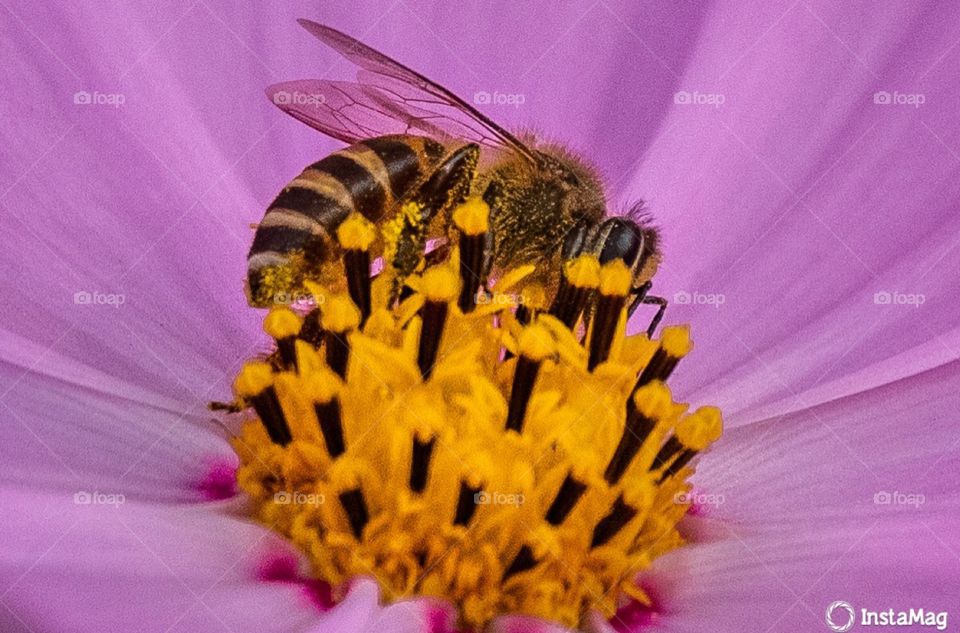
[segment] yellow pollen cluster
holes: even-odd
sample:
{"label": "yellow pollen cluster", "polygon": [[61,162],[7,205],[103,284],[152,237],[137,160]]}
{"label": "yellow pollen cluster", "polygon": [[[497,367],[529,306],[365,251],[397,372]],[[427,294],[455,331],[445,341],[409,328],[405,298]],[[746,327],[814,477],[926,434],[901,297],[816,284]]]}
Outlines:
{"label": "yellow pollen cluster", "polygon": [[[542,286],[525,282],[533,267],[507,272],[492,284],[483,283],[479,301],[460,291],[467,285],[461,261],[488,225],[484,203],[472,200],[452,214],[463,238],[447,259],[403,280],[408,291],[391,299],[391,270],[385,269],[370,284],[370,308],[362,314],[350,296],[314,286],[318,307],[308,315],[275,306],[266,317],[264,330],[278,342],[276,354],[246,363],[235,381],[236,404],[254,410],[232,443],[241,460],[237,481],[250,498],[255,518],[286,537],[306,554],[315,575],[335,586],[360,574],[377,579],[387,600],[416,595],[437,596],[457,606],[462,626],[480,628],[500,614],[526,614],[577,626],[591,609],[611,617],[625,599],[648,600],[634,580],[656,557],[683,544],[675,526],[686,512],[692,459],[719,437],[722,425],[718,409],[675,403],[664,381],[691,345],[686,328],[667,327],[659,339],[626,335],[623,296],[631,281],[620,261],[603,266],[587,254],[565,267],[568,282],[579,289],[589,284],[618,312],[603,325],[584,323],[591,313],[585,309],[570,328],[544,305]],[[374,239],[363,226],[348,224],[341,237],[346,251],[368,249]],[[523,302],[528,286],[538,301]]]}

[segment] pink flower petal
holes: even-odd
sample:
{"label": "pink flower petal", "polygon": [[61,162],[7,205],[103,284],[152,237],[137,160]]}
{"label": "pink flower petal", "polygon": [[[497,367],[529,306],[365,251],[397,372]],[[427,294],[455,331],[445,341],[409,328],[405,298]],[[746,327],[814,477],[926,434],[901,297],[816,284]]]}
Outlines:
{"label": "pink flower petal", "polygon": [[555,623],[527,616],[518,616],[504,616],[496,619],[489,627],[489,633],[571,633],[571,629],[567,628]]}
{"label": "pink flower petal", "polygon": [[10,450],[0,465],[0,478],[31,488],[54,488],[64,492],[95,491],[124,494],[138,499],[195,500],[226,497],[222,479],[214,496],[210,472],[235,462],[235,456],[208,412],[188,410],[181,405],[63,358],[53,358],[61,371],[45,375],[34,372],[25,373],[21,364],[8,362],[10,346],[0,354],[0,376],[7,390],[0,402],[0,442],[17,450]]}
{"label": "pink flower petal", "polygon": [[[250,631],[305,631],[317,617],[317,610],[296,584],[262,581],[256,575],[257,560],[263,550],[284,546],[277,537],[262,528],[198,507],[168,507],[136,503],[117,495],[102,494],[83,497],[65,493],[26,493],[2,489],[0,495],[5,512],[0,520],[0,580],[5,608],[31,630],[179,632]],[[361,606],[348,596],[346,608],[357,610]]]}
{"label": "pink flower petal", "polygon": [[707,518],[691,518],[685,526],[693,543],[658,561],[655,573],[643,576],[658,592],[664,606],[653,630],[820,630],[826,607],[837,599],[871,610],[922,608],[937,611],[948,610],[957,603],[954,579],[960,575],[960,537],[953,528],[960,519],[960,467],[955,420],[960,397],[960,361],[937,369],[811,409],[728,431],[712,452],[705,456],[694,478],[704,502],[712,505]]}
{"label": "pink flower petal", "polygon": [[[672,301],[666,322],[691,322],[697,349],[677,372],[677,386],[685,396],[722,405],[734,424],[769,416],[779,408],[800,409],[855,391],[846,379],[854,375],[862,388],[928,369],[959,354],[960,313],[954,308],[960,281],[953,271],[960,267],[957,164],[960,156],[960,121],[956,116],[960,56],[954,46],[960,13],[955,6],[931,19],[926,6],[914,3],[887,3],[881,8],[859,2],[717,3],[675,88],[694,102],[676,104],[661,123],[659,133],[634,175],[627,194],[647,198],[664,231],[665,257],[655,288]],[[922,106],[874,103],[876,92],[924,95]],[[713,96],[724,97],[719,107],[703,101]]]}

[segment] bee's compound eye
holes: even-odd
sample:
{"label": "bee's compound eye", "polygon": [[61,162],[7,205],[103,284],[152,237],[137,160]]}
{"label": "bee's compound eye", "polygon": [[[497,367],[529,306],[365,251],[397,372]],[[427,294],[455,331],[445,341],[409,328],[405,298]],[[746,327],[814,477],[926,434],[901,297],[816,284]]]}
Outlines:
{"label": "bee's compound eye", "polygon": [[637,267],[643,251],[644,239],[642,231],[636,223],[622,218],[609,218],[602,223],[597,237],[602,240],[602,246],[600,250],[599,259],[601,263],[606,263],[615,259],[619,258],[633,270]]}

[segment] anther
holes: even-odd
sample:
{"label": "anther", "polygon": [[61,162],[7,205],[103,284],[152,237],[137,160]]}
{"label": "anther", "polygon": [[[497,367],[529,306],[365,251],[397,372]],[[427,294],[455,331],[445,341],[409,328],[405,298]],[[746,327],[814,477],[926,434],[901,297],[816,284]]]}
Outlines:
{"label": "anther", "polygon": [[245,364],[234,383],[234,389],[238,397],[250,402],[266,430],[272,442],[284,447],[292,441],[292,436],[274,385],[274,374],[269,364],[261,362],[250,362]]}
{"label": "anther", "polygon": [[543,325],[535,324],[521,330],[518,343],[519,353],[513,379],[506,423],[506,429],[521,432],[529,402],[537,376],[544,360],[554,352],[554,342],[551,334]]}
{"label": "anther", "polygon": [[523,545],[518,552],[504,573],[503,580],[506,580],[512,576],[532,569],[538,562],[534,556],[532,549],[527,545]]}
{"label": "anther", "polygon": [[590,326],[590,334],[588,368],[591,372],[599,364],[606,361],[626,302],[632,280],[632,273],[622,260],[616,259],[604,264],[600,273],[600,282],[595,313]]}
{"label": "anther", "polygon": [[321,322],[324,332],[324,342],[326,350],[326,361],[329,367],[341,377],[345,379],[349,354],[349,342],[346,334],[359,325],[361,316],[359,311],[350,299],[342,295],[337,295],[330,298],[324,307]]}
{"label": "anther", "polygon": [[371,313],[370,248],[376,237],[376,227],[359,213],[353,213],[344,220],[337,229],[337,238],[344,251],[344,262],[349,295],[360,310],[360,325],[362,325]]}
{"label": "anther", "polygon": [[363,493],[359,487],[339,493],[338,497],[350,523],[351,529],[356,538],[360,540],[363,529],[369,520],[369,513]]}
{"label": "anther", "polygon": [[546,521],[552,525],[557,526],[561,524],[567,517],[588,487],[583,483],[574,478],[572,473],[568,473],[554,499],[545,516]]}
{"label": "anther", "polygon": [[663,446],[654,461],[651,471],[657,470],[666,466],[657,483],[661,483],[678,472],[685,466],[698,454],[719,438],[722,433],[722,417],[718,408],[709,406],[699,408],[693,413],[683,419],[678,423],[674,434]]}
{"label": "anther", "polygon": [[319,427],[329,454],[334,459],[343,454],[346,450],[340,401],[338,394],[339,386],[333,376],[329,372],[327,376],[313,374],[307,379],[305,387],[308,396],[312,400]]}
{"label": "anther", "polygon": [[430,461],[435,444],[437,438],[433,437],[426,441],[423,441],[415,435],[413,439],[411,466],[409,481],[409,486],[412,491],[416,493],[422,493],[426,486],[428,478]]}
{"label": "anther", "polygon": [[489,206],[479,198],[471,198],[457,208],[453,214],[453,222],[460,231],[459,248],[460,252],[459,271],[461,286],[458,304],[462,312],[467,313],[474,309],[478,291],[485,280],[485,269],[487,234],[489,230]]}
{"label": "anther", "polygon": [[631,399],[633,403],[627,410],[627,419],[623,433],[616,449],[608,464],[604,474],[605,480],[612,485],[617,484],[655,427],[658,419],[665,416],[672,401],[670,393],[664,384],[657,382],[637,390]]}
{"label": "anther", "polygon": [[563,272],[554,301],[550,309],[550,313],[566,325],[568,329],[573,329],[582,312],[591,293],[600,284],[600,265],[596,257],[591,255],[582,255],[563,264]]}
{"label": "anther", "polygon": [[689,353],[692,348],[692,343],[689,336],[689,329],[684,326],[671,326],[664,329],[660,339],[660,344],[653,356],[641,373],[635,385],[635,390],[655,380],[666,381],[675,369],[680,359]]}
{"label": "anther", "polygon": [[482,492],[483,488],[470,486],[467,482],[462,480],[460,485],[455,516],[453,522],[455,525],[466,526],[474,515],[478,504],[478,495]]}
{"label": "anther", "polygon": [[276,341],[282,364],[285,369],[295,369],[297,365],[295,349],[295,343],[302,326],[300,319],[295,312],[285,307],[273,307],[264,320],[263,327],[265,332]]}
{"label": "anther", "polygon": [[422,311],[422,324],[419,343],[417,363],[425,381],[429,378],[434,366],[440,346],[442,336],[448,314],[448,303],[457,296],[458,284],[456,276],[445,265],[427,270],[422,279],[422,292],[426,299]]}
{"label": "anther", "polygon": [[612,538],[635,517],[637,513],[637,509],[626,503],[622,494],[617,499],[609,513],[602,519],[596,525],[592,535],[591,544],[591,549],[605,544]]}

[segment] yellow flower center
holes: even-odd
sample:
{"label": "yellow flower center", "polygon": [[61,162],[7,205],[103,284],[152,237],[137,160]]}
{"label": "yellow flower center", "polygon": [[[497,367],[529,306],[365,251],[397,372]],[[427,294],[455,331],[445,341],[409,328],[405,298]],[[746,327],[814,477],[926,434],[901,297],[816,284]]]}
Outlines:
{"label": "yellow flower center", "polygon": [[415,595],[437,596],[457,605],[462,625],[479,628],[498,615],[517,612],[576,626],[591,609],[611,617],[625,597],[648,601],[634,578],[658,556],[682,544],[676,525],[686,512],[692,459],[721,435],[721,418],[713,406],[692,411],[673,401],[665,380],[692,345],[685,327],[667,327],[658,341],[625,334],[629,273],[619,260],[602,266],[590,255],[568,262],[552,305],[546,305],[543,287],[528,281],[532,265],[506,273],[487,291],[478,276],[489,210],[473,199],[455,212],[450,259],[399,281],[388,263],[372,283],[368,274],[373,243],[391,239],[358,216],[351,216],[337,232],[344,250],[344,293],[311,285],[318,307],[305,315],[285,307],[272,308],[263,325],[278,347],[268,359],[248,361],[234,382],[238,406],[255,410],[232,443],[240,458],[239,485],[250,496],[254,517],[287,538],[305,553],[316,576],[335,586],[358,574],[376,578],[388,600]]}

